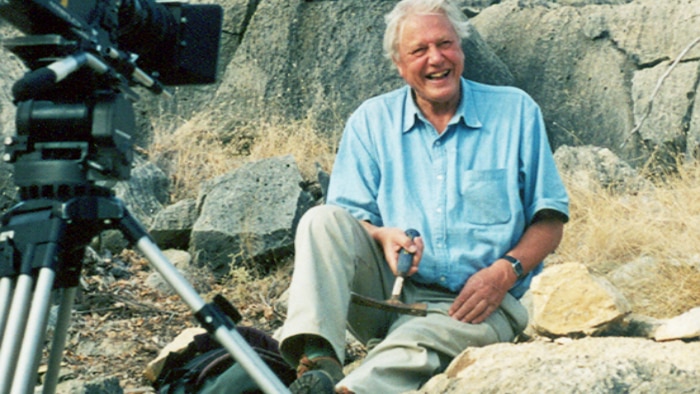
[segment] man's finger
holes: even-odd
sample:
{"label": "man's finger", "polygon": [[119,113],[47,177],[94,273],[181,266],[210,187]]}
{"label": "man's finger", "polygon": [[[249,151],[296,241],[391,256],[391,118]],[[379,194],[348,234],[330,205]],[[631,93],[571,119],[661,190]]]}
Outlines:
{"label": "man's finger", "polygon": [[469,289],[464,289],[466,290],[457,297],[448,311],[449,315],[456,319],[461,321],[465,321],[467,315],[477,308],[481,298],[477,297],[475,293]]}
{"label": "man's finger", "polygon": [[[485,314],[488,312],[489,305],[487,301],[482,299],[477,302],[474,307],[468,309],[468,311],[460,321],[467,323],[474,323]],[[486,318],[484,317],[482,320]]]}
{"label": "man's finger", "polygon": [[483,312],[475,317],[471,319],[467,315],[466,322],[473,324],[479,324],[485,321],[497,308],[496,308],[491,305],[490,306],[487,302],[487,305]]}

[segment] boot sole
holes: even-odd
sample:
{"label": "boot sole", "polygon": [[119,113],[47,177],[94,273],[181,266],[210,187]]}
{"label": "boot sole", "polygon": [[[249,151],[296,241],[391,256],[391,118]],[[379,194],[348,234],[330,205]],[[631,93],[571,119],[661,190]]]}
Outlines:
{"label": "boot sole", "polygon": [[335,384],[331,376],[323,370],[314,370],[305,373],[291,384],[290,391],[294,394],[335,394]]}

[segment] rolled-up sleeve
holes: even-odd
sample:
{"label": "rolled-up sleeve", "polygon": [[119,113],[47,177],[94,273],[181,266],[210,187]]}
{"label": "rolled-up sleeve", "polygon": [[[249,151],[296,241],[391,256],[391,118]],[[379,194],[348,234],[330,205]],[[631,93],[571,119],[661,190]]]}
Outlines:
{"label": "rolled-up sleeve", "polygon": [[541,112],[538,106],[532,101],[525,104],[531,106],[530,110],[524,112],[529,115],[523,118],[523,127],[526,131],[522,134],[520,152],[522,158],[521,179],[521,190],[525,214],[527,223],[531,223],[538,212],[545,210],[553,210],[559,212],[564,221],[568,221],[569,213],[567,193],[557,169],[547,137]]}

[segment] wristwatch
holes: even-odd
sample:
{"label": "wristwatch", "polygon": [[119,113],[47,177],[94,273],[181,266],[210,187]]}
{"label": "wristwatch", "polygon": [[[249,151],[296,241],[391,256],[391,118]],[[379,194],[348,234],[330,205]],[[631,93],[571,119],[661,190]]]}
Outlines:
{"label": "wristwatch", "polygon": [[508,255],[505,255],[501,258],[511,263],[511,265],[518,279],[521,279],[526,276],[522,265],[520,261],[516,258],[512,256]]}

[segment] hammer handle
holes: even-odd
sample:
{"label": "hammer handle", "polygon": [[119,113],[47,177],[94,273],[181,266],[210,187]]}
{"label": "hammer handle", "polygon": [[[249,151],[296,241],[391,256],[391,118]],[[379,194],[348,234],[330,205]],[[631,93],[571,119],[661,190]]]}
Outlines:
{"label": "hammer handle", "polygon": [[[406,276],[412,265],[413,253],[409,253],[406,249],[402,248],[399,252],[397,268],[398,275],[402,277]],[[414,229],[409,229],[405,232],[412,240],[421,235],[418,231]]]}
{"label": "hammer handle", "polygon": [[[404,280],[412,265],[413,253],[409,253],[404,247],[399,252],[397,267],[398,274],[396,278],[393,286],[391,299],[398,300],[399,297],[402,291]],[[414,229],[407,229],[406,234],[412,240],[420,235],[418,231]]]}

